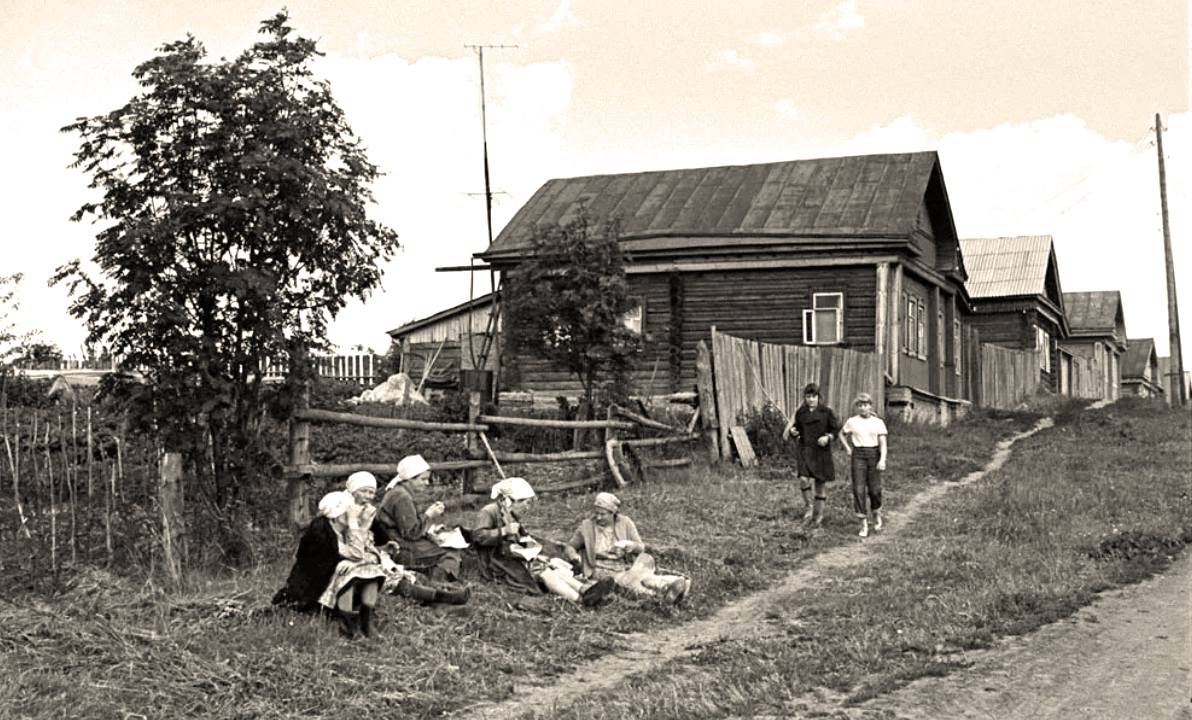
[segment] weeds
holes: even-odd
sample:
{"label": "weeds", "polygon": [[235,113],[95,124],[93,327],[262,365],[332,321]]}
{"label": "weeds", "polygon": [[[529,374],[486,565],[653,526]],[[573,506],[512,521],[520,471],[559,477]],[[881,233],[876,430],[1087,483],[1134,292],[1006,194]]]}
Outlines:
{"label": "weeds", "polygon": [[[621,633],[661,631],[708,615],[745,594],[769,587],[818,552],[856,541],[842,461],[823,533],[807,533],[800,522],[802,504],[783,457],[770,457],[758,472],[705,467],[659,476],[617,492],[661,565],[695,578],[695,592],[678,608],[618,597],[598,610],[581,609],[550,597],[530,598],[493,585],[477,584],[469,605],[449,608],[425,607],[388,595],[381,602],[383,641],[345,643],[323,620],[274,611],[266,603],[289,569],[294,543],[287,531],[253,535],[255,569],[230,577],[190,578],[184,592],[169,595],[148,582],[85,568],[66,568],[56,596],[35,595],[15,586],[0,604],[0,692],[7,700],[0,717],[88,717],[329,718],[361,713],[384,717],[428,718],[507,698],[528,684],[541,683],[622,647]],[[774,597],[755,633],[693,648],[694,655],[550,713],[559,718],[688,718],[797,714],[805,692],[835,692],[858,702],[924,676],[945,674],[967,664],[966,653],[1069,614],[1102,590],[1161,569],[1192,534],[1188,416],[1146,404],[1118,403],[1098,411],[1056,411],[1057,425],[1017,444],[1011,461],[995,473],[939,496],[867,563],[825,571],[818,584]],[[1034,425],[1038,413],[981,414],[951,427],[891,426],[887,505],[895,511],[921,490],[960,480],[989,461],[997,442]],[[591,505],[591,494],[542,497],[522,519],[540,537],[565,539]]]}

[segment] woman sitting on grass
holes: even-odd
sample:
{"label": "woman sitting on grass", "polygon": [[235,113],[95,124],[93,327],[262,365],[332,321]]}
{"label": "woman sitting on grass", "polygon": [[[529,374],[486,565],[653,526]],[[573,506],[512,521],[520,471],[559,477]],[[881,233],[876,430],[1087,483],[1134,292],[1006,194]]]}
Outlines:
{"label": "woman sitting on grass", "polygon": [[532,487],[522,478],[508,478],[496,484],[490,493],[494,501],[480,509],[467,533],[476,550],[482,575],[487,579],[497,579],[533,595],[542,595],[545,589],[572,602],[592,606],[604,599],[613,587],[612,581],[586,582],[576,578],[566,562],[559,559],[548,560],[540,556],[544,547],[522,527],[518,513],[524,511],[535,497]]}
{"label": "woman sitting on grass", "polygon": [[380,588],[387,574],[381,563],[387,559],[374,545],[368,531],[361,528],[361,507],[347,491],[328,493],[319,503],[317,516],[310,524],[300,540],[295,562],[285,585],[272,597],[272,604],[303,612],[318,612],[329,615],[337,615],[341,623],[341,632],[348,638],[354,638],[358,629],[370,637],[375,636],[374,615]]}
{"label": "woman sitting on grass", "polygon": [[690,581],[682,576],[657,574],[655,562],[652,556],[644,552],[645,546],[633,521],[628,517],[619,513],[620,501],[613,493],[601,492],[595,498],[593,516],[584,519],[564,548],[572,563],[581,565],[584,576],[592,578],[613,578],[617,586],[633,596],[656,598],[669,603],[677,603],[683,599],[690,587]]}
{"label": "woman sitting on grass", "polygon": [[441,527],[435,522],[446,511],[443,502],[436,502],[419,512],[414,495],[429,485],[431,474],[430,466],[421,455],[405,457],[398,465],[398,473],[387,486],[374,522],[374,535],[379,546],[394,540],[401,546],[397,561],[407,569],[427,573],[432,583],[454,583],[459,577],[462,555],[459,549],[441,546],[430,536]]}

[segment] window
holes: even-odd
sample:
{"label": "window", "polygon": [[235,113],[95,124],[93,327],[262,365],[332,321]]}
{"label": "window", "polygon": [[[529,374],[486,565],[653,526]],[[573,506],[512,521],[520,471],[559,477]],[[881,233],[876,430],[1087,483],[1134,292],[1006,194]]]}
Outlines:
{"label": "window", "polygon": [[946,346],[946,336],[947,338],[944,309],[941,301],[937,310],[937,361],[940,365],[944,364],[947,357]]}
{"label": "window", "polygon": [[1038,353],[1040,369],[1045,371],[1049,371],[1051,366],[1050,357],[1050,336],[1048,332],[1041,327],[1036,326],[1036,344],[1035,348]]}
{"label": "window", "polygon": [[803,311],[803,338],[805,344],[837,344],[843,341],[843,293],[815,293],[812,297],[812,309]]}
{"label": "window", "polygon": [[953,323],[953,361],[956,375],[961,375],[962,362],[961,343],[961,323],[959,318],[954,318]]}
{"label": "window", "polygon": [[926,358],[927,342],[926,321],[927,313],[925,300],[914,295],[907,293],[903,296],[906,309],[906,320],[904,328],[904,336],[903,349],[906,354],[921,358]]}
{"label": "window", "polygon": [[635,297],[631,299],[637,304],[634,308],[626,313],[622,317],[622,323],[630,330],[640,336],[643,334],[644,319],[644,299],[639,297]]}

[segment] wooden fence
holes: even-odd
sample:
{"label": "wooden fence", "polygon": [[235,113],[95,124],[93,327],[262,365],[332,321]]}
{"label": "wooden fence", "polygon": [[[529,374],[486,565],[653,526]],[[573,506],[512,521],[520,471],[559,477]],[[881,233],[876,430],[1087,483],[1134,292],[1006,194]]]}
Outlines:
{"label": "wooden fence", "polygon": [[884,382],[877,357],[873,354],[839,348],[778,345],[758,342],[719,333],[714,326],[711,330],[712,344],[712,368],[715,378],[715,396],[720,458],[732,457],[729,440],[733,427],[738,426],[742,415],[771,404],[788,419],[803,401],[802,395],[805,385],[815,382],[820,386],[823,402],[840,414],[843,422],[857,393],[866,392],[873,396],[875,407],[884,407]]}
{"label": "wooden fence", "polygon": [[980,365],[981,386],[980,406],[998,409],[1012,409],[1038,391],[1040,380],[1039,351],[1022,351],[989,344],[981,344]]}
{"label": "wooden fence", "polygon": [[[371,387],[384,379],[378,377],[378,365],[381,357],[371,354],[356,354],[354,355],[328,355],[324,356],[312,355],[310,359],[316,374],[321,377]],[[288,371],[288,361],[284,359],[276,359],[265,362],[265,381],[279,381],[284,379]]]}

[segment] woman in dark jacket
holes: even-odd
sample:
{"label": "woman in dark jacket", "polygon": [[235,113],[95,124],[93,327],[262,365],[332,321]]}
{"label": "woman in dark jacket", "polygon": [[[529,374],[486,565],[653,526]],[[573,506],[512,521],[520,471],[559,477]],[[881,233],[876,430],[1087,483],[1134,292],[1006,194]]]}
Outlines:
{"label": "woman in dark jacket", "polygon": [[373,620],[380,589],[386,575],[382,565],[382,555],[374,546],[367,530],[360,528],[360,508],[349,493],[341,491],[327,494],[319,503],[319,514],[308,527],[300,541],[294,564],[285,585],[272,598],[272,604],[303,612],[321,612],[338,615],[344,634],[352,638],[359,627],[367,637],[374,635]]}

